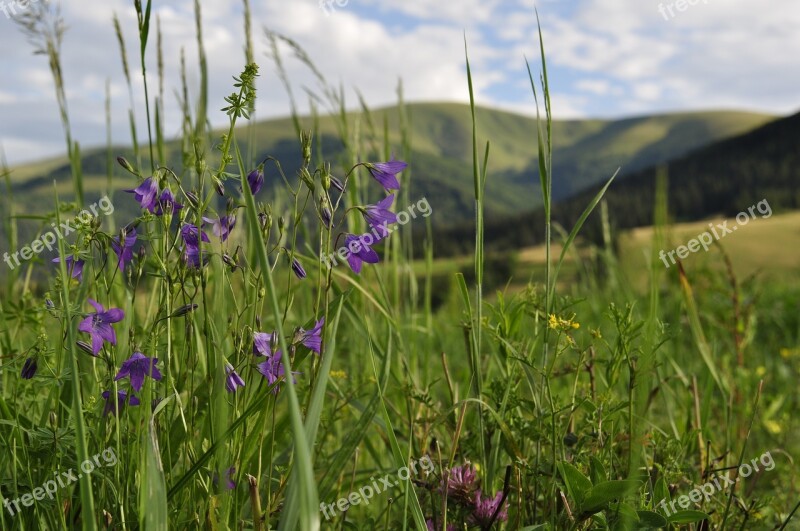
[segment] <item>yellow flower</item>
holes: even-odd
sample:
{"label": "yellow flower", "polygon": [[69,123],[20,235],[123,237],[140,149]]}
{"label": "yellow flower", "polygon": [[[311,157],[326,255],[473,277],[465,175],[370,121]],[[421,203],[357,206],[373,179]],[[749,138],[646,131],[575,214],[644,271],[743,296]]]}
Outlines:
{"label": "yellow flower", "polygon": [[590,330],[590,334],[596,339],[602,339],[602,336],[600,331],[599,328],[595,328],[597,329],[592,329]]}
{"label": "yellow flower", "polygon": [[764,425],[769,432],[773,434],[778,434],[782,432],[782,428],[779,422],[770,419],[764,421]]}
{"label": "yellow flower", "polygon": [[756,368],[756,375],[760,377],[764,376],[766,373],[767,372],[765,367],[764,366],[760,366]]}
{"label": "yellow flower", "polygon": [[574,322],[574,315],[569,319],[565,319],[558,317],[554,314],[551,314],[548,321],[548,327],[552,329],[559,329],[565,331],[571,329],[577,329],[580,327],[580,323]]}
{"label": "yellow flower", "polygon": [[330,377],[336,379],[346,379],[347,375],[345,371],[339,370],[331,370],[329,374]]}
{"label": "yellow flower", "polygon": [[799,355],[800,355],[800,349],[796,348],[795,349],[785,348],[781,348],[780,350],[780,354],[784,359],[788,359],[791,357],[795,357]]}

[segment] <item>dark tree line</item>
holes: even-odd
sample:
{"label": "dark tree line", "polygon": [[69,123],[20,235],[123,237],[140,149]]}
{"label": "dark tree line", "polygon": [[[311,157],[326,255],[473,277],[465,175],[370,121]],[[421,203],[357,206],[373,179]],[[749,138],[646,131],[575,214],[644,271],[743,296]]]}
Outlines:
{"label": "dark tree line", "polygon": [[[790,117],[779,119],[748,133],[712,144],[666,164],[668,175],[668,198],[670,219],[677,222],[692,221],[719,214],[731,217],[766,198],[774,212],[800,208],[800,112]],[[651,167],[632,174],[612,184],[605,196],[612,225],[616,230],[652,225],[657,167]],[[485,239],[487,251],[499,252],[544,243],[544,213],[540,209],[529,213],[486,220]],[[435,252],[438,257],[471,254],[474,250],[474,223],[463,223],[434,229]],[[570,230],[601,187],[595,186],[553,206],[553,221]],[[601,235],[599,208],[587,220],[581,234],[585,238],[599,243]],[[554,188],[559,177],[554,174]]]}

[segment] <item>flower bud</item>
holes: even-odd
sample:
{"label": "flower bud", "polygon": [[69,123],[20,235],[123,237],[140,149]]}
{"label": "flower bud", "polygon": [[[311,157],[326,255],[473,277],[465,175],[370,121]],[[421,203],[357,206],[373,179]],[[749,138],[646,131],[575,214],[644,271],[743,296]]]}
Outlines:
{"label": "flower bud", "polygon": [[301,131],[300,136],[304,166],[309,165],[311,160],[312,144],[312,133],[307,131]]}
{"label": "flower bud", "polygon": [[192,207],[196,209],[199,208],[200,203],[200,199],[194,191],[190,191],[185,193],[186,198]]}
{"label": "flower bud", "polygon": [[337,178],[331,175],[330,177],[331,183],[332,186],[341,192],[344,192],[345,186],[343,182]]}
{"label": "flower bud", "polygon": [[198,304],[189,304],[181,307],[176,310],[170,317],[178,317],[183,316],[193,311],[198,308]]}
{"label": "flower bud", "polygon": [[306,185],[313,193],[315,186],[313,178],[309,172],[307,168],[303,167],[300,171],[300,176],[302,180]]}
{"label": "flower bud", "polygon": [[225,188],[223,183],[218,179],[216,178],[212,178],[212,179],[216,193],[223,198],[225,193]]}
{"label": "flower bud", "polygon": [[117,162],[126,170],[132,174],[136,175],[136,172],[132,165],[125,158],[121,156],[117,157]]}
{"label": "flower bud", "polygon": [[84,341],[76,341],[76,346],[88,354],[94,357],[96,357],[96,356],[93,352],[91,345]]}

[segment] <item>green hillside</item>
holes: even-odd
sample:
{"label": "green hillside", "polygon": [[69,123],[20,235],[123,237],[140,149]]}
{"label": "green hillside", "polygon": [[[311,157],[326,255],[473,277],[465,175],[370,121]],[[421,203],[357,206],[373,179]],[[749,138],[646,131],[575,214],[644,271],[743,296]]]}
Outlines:
{"label": "green hillside", "polygon": [[[618,120],[569,120],[554,122],[555,199],[562,198],[603,180],[620,165],[625,173],[674,158],[713,141],[750,130],[770,120],[771,116],[744,112],[717,111],[648,116]],[[406,107],[410,125],[413,174],[410,197],[428,197],[436,212],[432,222],[439,225],[472,218],[471,128],[469,107],[453,103],[416,103]],[[531,192],[531,182],[535,182],[537,162],[531,156],[536,136],[536,123],[534,118],[488,108],[479,108],[476,115],[480,147],[491,138],[489,177],[493,185],[487,187],[487,217],[527,211],[539,204],[539,197]],[[53,159],[14,168],[11,172],[12,191],[18,206],[28,212],[37,212],[36,204],[53,199],[52,179],[60,182],[59,193],[68,198],[72,190],[69,166],[65,159]],[[253,126],[255,142],[250,146],[245,130],[238,135],[245,153],[251,153],[251,163],[270,155],[280,160],[287,175],[298,169],[299,154],[291,118],[260,121]],[[386,123],[393,148],[399,154],[401,145],[398,107],[388,107],[369,113],[352,113],[348,118],[352,134],[358,132],[368,145],[381,146]],[[109,156],[106,148],[85,149],[83,164],[87,197],[97,197],[106,187]],[[321,117],[317,124],[324,158],[337,160],[341,152],[340,134],[332,117]],[[180,140],[167,143],[166,164],[174,168],[188,167],[182,161]],[[114,164],[113,169],[116,189],[129,188],[134,184],[130,176]],[[129,148],[118,146],[112,149],[112,155],[133,156]],[[315,126],[311,118],[302,117],[300,122],[305,130]],[[274,184],[279,179],[274,172],[266,178]],[[381,158],[375,153],[363,153],[364,158]],[[127,202],[115,201],[124,210]]]}
{"label": "green hillside", "polygon": [[[705,146],[660,165],[653,165],[617,179],[604,195],[613,229],[625,229],[652,225],[656,177],[660,166],[666,171],[669,214],[673,221],[694,221],[715,216],[723,216],[730,219],[763,199],[777,212],[800,209],[800,113],[791,116],[772,121],[752,131]],[[487,249],[508,250],[540,244],[543,238],[543,209],[534,209],[524,214],[515,214],[491,220],[486,226]],[[469,254],[473,246],[466,235],[475,230],[468,221],[437,231],[437,256]],[[601,186],[596,185],[554,205],[554,221],[569,229],[573,226]],[[599,242],[602,238],[599,217],[595,212],[582,229],[582,236]]]}

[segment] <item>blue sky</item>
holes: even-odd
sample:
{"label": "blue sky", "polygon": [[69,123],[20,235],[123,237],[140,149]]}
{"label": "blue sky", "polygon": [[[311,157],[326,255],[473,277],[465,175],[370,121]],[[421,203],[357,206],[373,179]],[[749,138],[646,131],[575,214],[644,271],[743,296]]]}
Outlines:
{"label": "blue sky", "polygon": [[[784,115],[800,110],[800,4],[795,0],[770,0],[769,4],[738,0],[530,0],[324,0],[325,9],[318,0],[268,0],[254,3],[253,31],[257,61],[260,65],[258,118],[287,115],[287,96],[274,74],[263,29],[265,25],[298,41],[330,82],[344,84],[349,102],[357,104],[356,87],[373,107],[395,102],[398,79],[402,79],[408,101],[468,101],[464,61],[464,34],[468,41],[478,103],[531,115],[534,111],[524,57],[538,70],[539,59],[534,6],[539,10],[548,58],[554,113],[557,118],[616,117],[683,110],[744,109]],[[129,143],[127,116],[130,103],[111,21],[114,12],[120,17],[129,54],[136,50],[136,22],[131,0],[62,0],[60,9],[69,28],[63,42],[63,64],[74,134],[84,147],[105,142],[104,92],[107,79],[111,86],[113,141],[119,144]],[[8,0],[0,0],[0,113],[0,145],[11,164],[63,153],[64,141],[53,93],[53,84],[44,57],[32,55],[32,48],[4,12],[24,9]],[[243,66],[242,2],[201,0],[205,42],[212,79],[209,98],[215,111],[231,88],[231,79]],[[174,92],[179,88],[179,59],[181,47],[186,51],[190,83],[198,81],[192,0],[154,1],[154,14],[161,18],[165,47],[168,135],[178,134],[179,118]],[[311,72],[284,49],[286,64],[296,93],[315,85]],[[145,124],[141,71],[133,67],[136,83],[133,96],[141,131]],[[156,86],[154,37],[147,60],[151,86]],[[210,118],[214,126],[226,123],[223,112],[213,112]],[[308,107],[304,97],[300,98],[301,111]]]}

